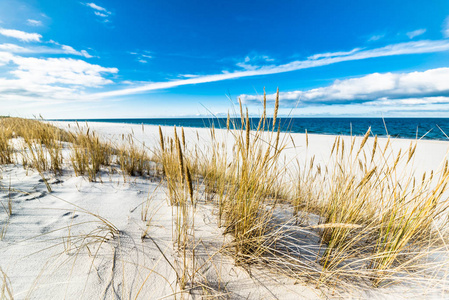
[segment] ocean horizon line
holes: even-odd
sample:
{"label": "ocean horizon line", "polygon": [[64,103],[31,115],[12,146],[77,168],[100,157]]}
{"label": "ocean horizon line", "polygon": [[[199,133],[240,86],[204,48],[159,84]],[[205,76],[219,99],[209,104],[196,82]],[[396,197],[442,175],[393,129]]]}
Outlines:
{"label": "ocean horizon line", "polygon": [[[384,118],[374,117],[340,117],[336,118],[324,117],[313,117],[308,118],[296,117],[279,117],[278,119],[281,125],[281,132],[304,133],[317,134],[355,136],[364,135],[370,129],[372,134],[381,137],[388,137],[414,139],[443,140],[449,140],[448,136],[449,132],[449,118],[433,118],[425,117],[421,118],[395,117]],[[226,117],[207,117],[189,118],[183,117],[181,118],[88,118],[56,119],[45,119],[48,121],[83,122],[96,122],[151,125],[188,127],[199,128],[207,128],[213,126],[216,128],[226,128]],[[241,118],[232,117],[231,119],[237,127],[241,126]],[[257,122],[261,117],[250,117],[252,125],[257,127]],[[267,121],[271,121],[273,118],[267,116]]]}

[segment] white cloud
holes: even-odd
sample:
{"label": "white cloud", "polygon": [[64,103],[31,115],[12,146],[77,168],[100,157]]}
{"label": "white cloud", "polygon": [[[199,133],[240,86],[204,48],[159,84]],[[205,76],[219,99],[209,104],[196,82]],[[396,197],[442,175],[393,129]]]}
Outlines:
{"label": "white cloud", "polygon": [[381,39],[385,36],[385,34],[381,34],[379,35],[375,35],[371,36],[368,40],[369,42],[376,41],[380,40]]}
{"label": "white cloud", "polygon": [[109,16],[105,14],[97,11],[93,12],[95,13],[95,15],[102,17],[107,17]]}
{"label": "white cloud", "polygon": [[34,33],[29,33],[17,30],[0,28],[0,34],[9,37],[15,38],[25,42],[30,42],[34,41],[39,42],[42,37],[40,34]]}
{"label": "white cloud", "polygon": [[200,75],[188,74],[181,74],[183,75],[179,75],[179,77],[186,78],[196,78],[200,77]]}
{"label": "white cloud", "polygon": [[5,51],[11,53],[17,53],[38,54],[64,54],[80,56],[87,58],[94,57],[85,50],[77,51],[73,47],[65,45],[60,45],[59,43],[53,42],[52,43],[58,46],[58,48],[50,47],[46,46],[26,47],[19,46],[15,44],[5,43],[0,45],[0,51]]}
{"label": "white cloud", "polygon": [[294,61],[286,64],[257,67],[251,70],[238,71],[234,72],[223,72],[219,74],[198,76],[200,77],[164,82],[159,82],[151,83],[137,87],[95,94],[92,97],[100,98],[105,97],[114,97],[140,93],[148,91],[170,88],[180,86],[234,79],[238,78],[265,75],[281,73],[311,68],[333,64],[341,62],[367,59],[373,58],[400,55],[441,52],[449,50],[449,40],[438,40],[436,41],[424,40],[388,45],[388,46],[367,50],[362,50],[356,49],[352,50],[352,54],[340,56],[330,53],[319,59],[310,59],[299,61]]}
{"label": "white cloud", "polygon": [[[339,104],[370,103],[370,105],[388,105],[392,104],[401,105],[413,105],[435,103],[448,103],[449,95],[449,68],[438,68],[429,70],[422,72],[400,73],[374,73],[362,77],[343,80],[337,80],[330,86],[303,91],[296,91],[280,93],[281,102],[286,106],[291,106],[295,107],[298,103],[305,105]],[[262,95],[240,95],[241,100],[247,103],[256,102],[260,103]],[[275,98],[275,93],[267,96],[268,100],[273,101]]]}
{"label": "white cloud", "polygon": [[119,69],[113,68],[106,68],[98,65],[90,64],[82,60],[77,60],[69,58],[45,58],[47,59],[28,57],[23,57],[0,51],[0,64],[4,64],[9,63],[13,69],[9,73],[8,78],[4,77],[0,77],[0,100],[17,100],[30,101],[65,100],[83,99],[84,90],[89,87],[93,88],[111,84],[111,80],[104,76],[117,73]]}
{"label": "white cloud", "polygon": [[409,32],[407,32],[406,34],[410,39],[414,39],[413,38],[421,35],[425,33],[426,31],[426,29],[419,29]]}
{"label": "white cloud", "polygon": [[85,50],[78,51],[73,48],[73,47],[65,45],[62,45],[61,47],[64,52],[64,53],[69,54],[80,56],[83,56],[87,58],[92,58],[93,56],[91,55]]}
{"label": "white cloud", "polygon": [[402,99],[395,99],[381,98],[377,101],[367,102],[366,105],[371,106],[378,106],[382,107],[389,106],[419,106],[431,104],[445,104],[449,103],[449,97],[445,96],[437,96],[433,97],[412,98]]}
{"label": "white cloud", "polygon": [[28,25],[33,26],[43,26],[43,23],[41,21],[30,19],[28,19],[27,22]]}
{"label": "white cloud", "polygon": [[95,4],[96,3],[86,3],[86,5],[94,9],[94,10],[101,11],[105,12],[109,14],[109,12],[104,8]]}
{"label": "white cloud", "polygon": [[102,87],[114,83],[109,77],[119,71],[115,68],[108,68],[88,63],[82,60],[69,58],[50,58],[24,57],[17,54],[23,53],[28,55],[35,54],[66,54],[87,57],[92,57],[85,50],[77,51],[73,47],[50,41],[50,43],[40,44],[36,46],[21,46],[9,43],[0,44],[0,66],[8,65],[8,68],[4,68],[0,74],[0,113],[11,113],[22,114],[26,108],[30,112],[35,113],[38,107],[45,108],[45,112],[53,108],[56,103],[84,102],[89,89]]}
{"label": "white cloud", "polygon": [[30,50],[26,48],[13,44],[6,43],[4,44],[0,44],[0,50],[12,53],[30,53]]}
{"label": "white cloud", "polygon": [[0,66],[4,65],[10,62],[14,56],[11,53],[5,52],[0,51]]}
{"label": "white cloud", "polygon": [[56,84],[75,85],[91,87],[97,87],[103,85],[112,83],[112,81],[104,78],[101,74],[108,73],[116,73],[119,71],[115,68],[105,68],[98,65],[90,64],[82,60],[77,60],[69,58],[52,58],[44,59],[29,57],[14,56],[11,61],[18,67],[9,73],[13,74],[16,77],[22,80],[39,84]]}
{"label": "white cloud", "polygon": [[314,60],[324,58],[336,57],[341,56],[347,56],[359,51],[363,49],[361,48],[355,48],[355,49],[348,51],[331,52],[316,54],[308,57],[308,59]]}
{"label": "white cloud", "polygon": [[109,22],[108,18],[112,13],[105,8],[98,5],[94,3],[81,3],[93,9],[96,16],[103,18],[103,22],[107,23],[108,22]]}
{"label": "white cloud", "polygon": [[442,30],[443,35],[445,38],[449,38],[449,15],[444,21],[442,27],[443,27]]}
{"label": "white cloud", "polygon": [[264,55],[259,55],[255,54],[257,55],[249,55],[244,58],[243,62],[239,62],[235,65],[246,70],[254,70],[259,69],[261,65],[265,65],[266,67],[266,63],[275,61],[275,59],[268,57],[270,56]]}
{"label": "white cloud", "polygon": [[[144,64],[148,63],[148,60],[153,58],[150,51],[143,51],[143,53],[139,52],[128,52],[129,54],[137,56],[136,60],[140,63]],[[145,53],[147,54],[144,54]]]}

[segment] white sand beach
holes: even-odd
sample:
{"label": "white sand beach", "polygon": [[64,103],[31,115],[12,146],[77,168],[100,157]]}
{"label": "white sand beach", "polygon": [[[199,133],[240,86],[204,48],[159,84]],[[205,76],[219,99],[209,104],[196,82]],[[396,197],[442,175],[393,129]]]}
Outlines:
{"label": "white sand beach", "polygon": [[[70,165],[70,147],[66,143],[62,152],[64,159],[62,176],[47,175],[51,193],[37,170],[25,168],[18,162],[1,166],[1,201],[4,208],[11,204],[12,214],[6,219],[2,210],[0,252],[0,284],[4,298],[23,299],[202,299],[322,299],[333,298],[356,299],[436,299],[449,297],[447,274],[449,270],[446,253],[439,251],[437,271],[431,274],[412,273],[408,275],[414,280],[373,288],[360,287],[365,280],[354,282],[342,281],[341,286],[318,286],[304,276],[304,280],[294,279],[259,265],[240,265],[222,248],[233,238],[218,225],[216,206],[204,200],[200,186],[195,192],[198,202],[194,211],[195,255],[184,255],[174,245],[174,228],[175,208],[169,204],[166,183],[158,177],[123,175],[117,166],[103,167],[97,182],[89,182],[85,176],[76,176]],[[280,134],[285,148],[279,161],[290,170],[290,180],[295,176],[298,166],[303,167],[315,156],[315,164],[328,165],[335,136],[294,134]],[[415,172],[416,178],[421,178],[423,173],[442,169],[449,147],[449,142],[444,141],[392,139],[388,148],[397,153],[401,148],[406,154],[412,142],[417,144],[413,159],[413,168],[404,168],[404,172]],[[136,145],[156,149],[159,144],[158,126],[90,122],[87,126],[102,139],[116,145],[124,143],[126,135],[132,135]],[[195,148],[203,155],[207,155],[211,139],[210,130],[202,128],[184,128],[186,143],[193,152]],[[307,253],[307,247],[319,247],[319,238],[303,228],[298,243],[301,253]],[[185,264],[194,266],[194,284],[181,291],[178,282]],[[233,141],[230,132],[216,129],[216,138],[220,144],[226,142],[228,153],[232,153]],[[287,226],[296,226],[291,221],[292,207],[280,205],[276,211]],[[77,127],[74,122],[50,122],[71,132]],[[165,137],[173,136],[173,127],[161,127]],[[309,214],[309,226],[317,226],[319,217]],[[388,139],[378,138],[378,148],[384,147]],[[343,137],[347,148],[351,145],[351,137]],[[17,152],[22,142],[19,137],[14,142]],[[372,147],[375,138],[369,137],[367,147]],[[356,143],[360,144],[363,137],[358,137]]]}

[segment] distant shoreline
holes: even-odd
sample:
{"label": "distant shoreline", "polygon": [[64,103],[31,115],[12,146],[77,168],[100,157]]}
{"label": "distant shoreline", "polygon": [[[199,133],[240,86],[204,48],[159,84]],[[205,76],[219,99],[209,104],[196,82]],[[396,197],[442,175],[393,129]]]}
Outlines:
{"label": "distant shoreline", "polygon": [[[449,118],[346,118],[342,117],[336,118],[278,118],[281,122],[281,132],[304,133],[325,135],[360,136],[364,135],[370,127],[372,134],[381,137],[391,137],[403,139],[413,139],[438,140],[447,141],[449,134]],[[66,122],[86,122],[124,124],[167,126],[174,126],[194,128],[208,128],[213,124],[215,128],[226,128],[226,118],[210,118],[122,118],[100,119],[47,119],[47,121]],[[252,127],[256,128],[258,124],[259,118],[251,118]],[[240,127],[240,118],[231,118],[236,125],[236,127]]]}

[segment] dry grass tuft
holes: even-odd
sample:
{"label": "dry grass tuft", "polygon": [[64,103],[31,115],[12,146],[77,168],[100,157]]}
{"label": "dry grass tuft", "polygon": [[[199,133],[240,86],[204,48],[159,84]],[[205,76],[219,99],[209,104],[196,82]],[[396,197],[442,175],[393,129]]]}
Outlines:
{"label": "dry grass tuft", "polygon": [[50,170],[55,175],[59,175],[62,171],[63,158],[61,151],[63,147],[63,142],[69,141],[69,137],[68,133],[56,127],[46,123],[35,120],[16,118],[2,118],[0,121],[0,161],[6,163],[13,163],[12,154],[13,150],[9,143],[8,139],[21,137],[23,140],[24,148],[22,151],[22,163],[24,167],[29,166],[37,170],[46,184],[49,192],[51,191],[51,187],[48,185],[45,173]]}
{"label": "dry grass tuft", "polygon": [[261,118],[256,131],[252,130],[248,110],[244,115],[242,106],[240,101],[241,125],[233,122],[227,126],[234,141],[232,160],[228,160],[227,146],[216,142],[215,133],[211,128],[212,154],[203,166],[204,181],[207,191],[218,196],[219,216],[220,224],[224,226],[226,233],[232,233],[234,240],[232,244],[237,263],[247,263],[265,254],[268,245],[273,242],[269,234],[270,230],[271,210],[266,208],[276,205],[278,199],[278,179],[280,175],[278,164],[278,158],[284,146],[284,141],[280,141],[280,132],[279,125],[276,121],[279,104],[278,96],[275,105],[275,112],[271,132],[265,132],[264,128],[269,125],[265,113]]}
{"label": "dry grass tuft", "polygon": [[149,175],[150,171],[150,159],[147,153],[145,145],[143,144],[140,149],[135,145],[134,140],[132,135],[127,136],[127,144],[122,145],[118,150],[118,162],[122,171],[126,174],[130,176],[138,176]]}
{"label": "dry grass tuft", "polygon": [[78,126],[76,134],[72,134],[72,151],[70,159],[73,168],[75,172],[76,176],[87,175],[89,180],[93,182],[97,180],[101,166],[110,166],[110,158],[113,150],[109,143],[102,142],[98,136],[88,128],[85,133],[83,131],[77,123]]}

